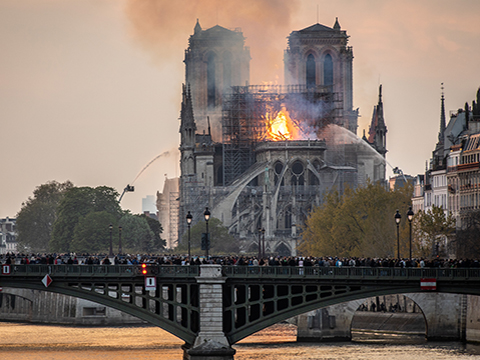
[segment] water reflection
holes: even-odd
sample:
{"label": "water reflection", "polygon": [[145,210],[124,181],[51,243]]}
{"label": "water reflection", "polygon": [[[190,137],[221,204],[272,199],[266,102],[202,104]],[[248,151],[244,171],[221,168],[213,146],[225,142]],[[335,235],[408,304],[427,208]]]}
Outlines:
{"label": "water reflection", "polygon": [[[157,327],[151,326],[105,327],[82,327],[0,323],[0,336],[1,359],[29,360],[36,359],[61,360],[65,359],[72,360],[82,359],[97,360],[103,359],[116,360],[151,360],[155,359],[170,360],[182,360],[183,353],[181,349],[182,341]],[[365,339],[360,342],[325,343],[296,343],[296,326],[289,324],[277,324],[244,339],[234,346],[237,351],[235,360],[294,360],[317,359],[340,360],[350,359],[355,360],[365,359],[374,360],[403,360],[408,359],[423,360],[440,359],[444,360],[463,359],[480,359],[480,345],[467,345],[457,342],[427,342],[416,339],[406,339],[396,335],[388,339]]]}

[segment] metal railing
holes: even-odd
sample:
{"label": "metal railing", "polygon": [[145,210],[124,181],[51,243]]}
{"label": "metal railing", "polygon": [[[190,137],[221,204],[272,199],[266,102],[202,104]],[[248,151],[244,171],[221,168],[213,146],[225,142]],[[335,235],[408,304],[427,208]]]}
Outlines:
{"label": "metal railing", "polygon": [[[10,274],[5,276],[13,275],[17,276],[44,276],[45,274],[61,276],[76,277],[134,277],[142,274],[140,265],[76,265],[64,264],[60,265],[38,264],[21,264],[19,265],[10,265]],[[192,277],[199,276],[199,266],[193,266],[159,265],[153,264],[147,264],[147,276],[186,277]]]}
{"label": "metal railing", "polygon": [[294,267],[272,266],[261,266],[257,267],[249,266],[223,266],[223,272],[224,276],[235,278],[243,277],[254,278],[353,278],[357,279],[368,278],[393,279],[410,279],[433,278],[440,279],[444,278],[453,279],[462,279],[473,278],[480,279],[480,268],[423,268],[357,267]]}
{"label": "metal railing", "polygon": [[[480,268],[410,268],[388,267],[321,267],[315,266],[309,267],[273,266],[222,266],[222,272],[223,276],[234,278],[342,278],[352,278],[357,279],[368,278],[391,279],[418,279],[425,278],[448,279],[480,279]],[[11,265],[10,274],[0,276],[44,276],[45,274],[70,277],[133,277],[141,275],[141,265],[64,265],[30,264],[28,265]],[[189,266],[148,264],[146,276],[192,278],[200,275],[201,266],[193,265]]]}

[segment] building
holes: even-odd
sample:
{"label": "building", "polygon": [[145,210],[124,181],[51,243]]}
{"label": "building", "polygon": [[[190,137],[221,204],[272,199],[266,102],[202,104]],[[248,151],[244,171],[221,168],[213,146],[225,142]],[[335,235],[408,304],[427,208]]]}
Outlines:
{"label": "building", "polygon": [[16,219],[7,217],[0,219],[0,254],[13,253],[17,253],[17,243],[16,238],[17,234],[16,229]]}
{"label": "building", "polygon": [[[313,207],[321,204],[325,192],[336,187],[341,193],[347,185],[354,188],[369,180],[385,182],[386,128],[383,113],[383,100],[380,86],[378,103],[375,107],[368,138],[362,139],[356,135],[358,111],[353,109],[352,73],[353,51],[348,45],[348,36],[336,20],[333,28],[318,24],[290,33],[284,60],[287,85],[249,85],[249,51],[240,29],[229,30],[219,26],[204,30],[197,21],[185,55],[186,77],[182,92],[182,102],[180,118],[180,167],[178,215],[178,239],[184,234],[187,228],[185,218],[189,210],[193,216],[193,224],[203,219],[203,212],[208,206],[213,217],[219,218],[240,243],[243,252],[258,252],[260,234],[264,237],[266,254],[295,255],[300,227]],[[166,219],[165,194],[157,202],[163,227]]]}
{"label": "building", "polygon": [[156,206],[158,210],[158,219],[163,228],[162,238],[166,240],[166,249],[172,249],[177,246],[179,214],[179,195],[178,178],[171,179],[165,178],[163,192],[157,192],[157,199]]}
{"label": "building", "polygon": [[[451,213],[455,217],[457,230],[466,228],[473,214],[480,211],[480,108],[477,104],[480,100],[480,88],[477,92],[477,100],[473,102],[471,108],[467,102],[464,107],[450,113],[450,120],[446,125],[445,99],[442,85],[440,125],[438,140],[424,175],[419,175],[423,180],[415,186],[415,191],[412,201],[415,213],[421,210],[428,211],[433,205],[444,208],[445,214]],[[449,249],[451,255],[455,249]]]}

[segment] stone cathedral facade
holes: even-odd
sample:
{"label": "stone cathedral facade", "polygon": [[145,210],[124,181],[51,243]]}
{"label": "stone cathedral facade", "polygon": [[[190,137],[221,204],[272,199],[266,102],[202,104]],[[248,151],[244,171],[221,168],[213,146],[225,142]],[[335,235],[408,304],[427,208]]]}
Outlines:
{"label": "stone cathedral facade", "polygon": [[322,203],[324,193],[334,188],[343,191],[345,186],[356,187],[369,180],[385,182],[386,127],[384,122],[381,89],[368,135],[360,138],[356,135],[358,110],[353,109],[353,79],[352,75],[353,49],[348,46],[348,36],[336,20],[332,28],[318,24],[290,33],[284,57],[285,85],[249,85],[250,52],[240,29],[231,30],[218,26],[203,30],[198,20],[185,53],[185,82],[183,89],[180,119],[181,142],[179,147],[181,175],[179,179],[178,214],[178,240],[187,230],[185,218],[189,210],[195,222],[202,221],[205,207],[209,207],[212,216],[218,218],[239,241],[243,253],[257,253],[260,234],[264,240],[266,254],[295,255],[303,223],[312,209]]}

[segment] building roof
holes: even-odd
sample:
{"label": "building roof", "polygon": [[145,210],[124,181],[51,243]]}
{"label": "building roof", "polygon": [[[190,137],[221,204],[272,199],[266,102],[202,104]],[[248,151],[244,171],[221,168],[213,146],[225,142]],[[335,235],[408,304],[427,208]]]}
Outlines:
{"label": "building roof", "polygon": [[334,29],[318,23],[313,25],[298,31],[300,33],[314,32],[327,31],[336,31]]}

